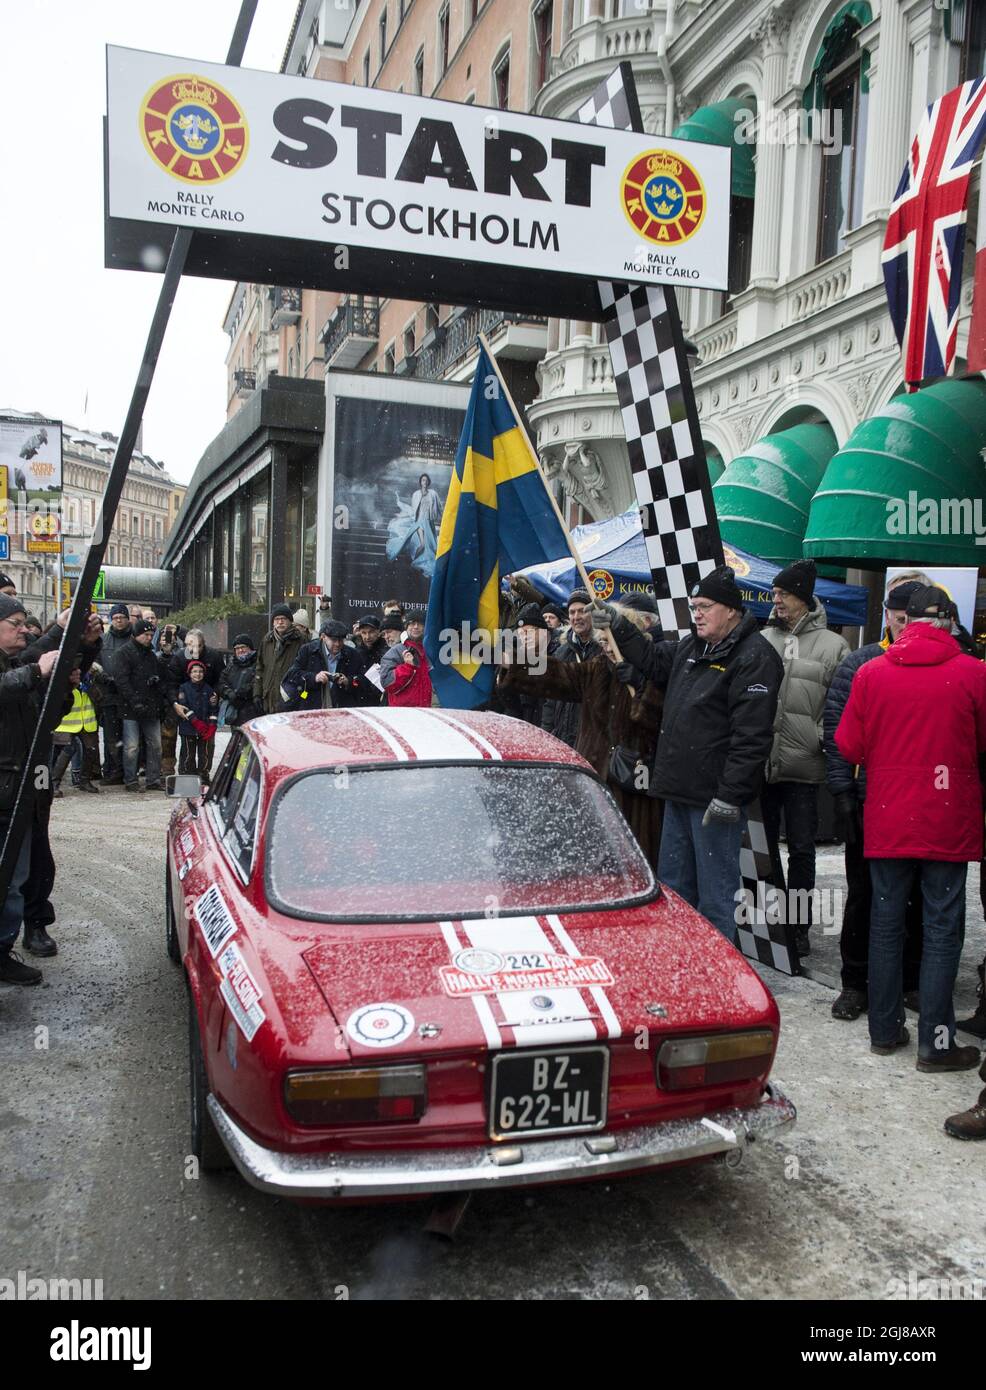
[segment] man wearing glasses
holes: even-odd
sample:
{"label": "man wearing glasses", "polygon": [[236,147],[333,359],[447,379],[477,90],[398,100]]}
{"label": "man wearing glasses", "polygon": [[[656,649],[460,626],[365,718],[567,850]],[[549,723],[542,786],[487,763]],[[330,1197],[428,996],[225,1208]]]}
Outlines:
{"label": "man wearing glasses", "polygon": [[664,819],[657,872],[660,879],[697,909],[731,941],[735,943],[740,879],[739,859],[746,807],[759,796],[765,763],[771,747],[778,694],[783,674],[781,658],[761,637],[754,616],[746,611],[731,568],[721,565],[692,589],[690,606],[695,632],[679,642],[653,642],[607,605],[593,604],[595,626],[610,626],[624,660],[616,675],[640,691],[646,679],[665,692],[662,725],[649,792],[665,800]]}

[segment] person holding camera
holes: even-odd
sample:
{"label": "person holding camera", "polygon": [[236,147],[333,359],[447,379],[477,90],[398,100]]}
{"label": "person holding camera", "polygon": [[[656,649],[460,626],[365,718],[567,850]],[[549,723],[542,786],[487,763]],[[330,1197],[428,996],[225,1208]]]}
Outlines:
{"label": "person holding camera", "polygon": [[286,708],[293,710],[332,708],[345,708],[365,703],[363,696],[365,662],[354,648],[345,642],[347,632],[344,623],[331,620],[323,624],[318,638],[303,645],[282,684],[287,700]]}
{"label": "person holding camera", "polygon": [[380,677],[388,706],[430,707],[432,703],[432,685],[423,645],[424,613],[412,610],[406,617],[407,634],[403,642],[391,647],[380,660]]}
{"label": "person holding camera", "polygon": [[254,698],[253,691],[257,654],[253,641],[246,632],[233,636],[232,656],[219,678],[218,693],[221,700],[225,700],[227,708],[226,721],[231,728],[237,728],[251,719],[264,713],[262,704]]}
{"label": "person holding camera", "polygon": [[[161,775],[161,725],[162,703],[167,693],[162,664],[151,648],[153,633],[152,626],[142,619],[132,624],[133,634],[128,644],[120,650],[114,661],[114,672],[122,719],[124,788],[126,792],[164,791]],[[141,787],[138,780],[138,759],[142,735],[146,748],[145,786]]]}

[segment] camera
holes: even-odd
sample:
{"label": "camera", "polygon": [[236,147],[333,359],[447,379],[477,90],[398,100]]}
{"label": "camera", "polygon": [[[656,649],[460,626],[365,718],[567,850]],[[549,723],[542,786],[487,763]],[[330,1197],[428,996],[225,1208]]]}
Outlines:
{"label": "camera", "polygon": [[148,677],[146,684],[149,689],[153,690],[158,688],[161,683],[161,678],[157,675],[153,675]]}

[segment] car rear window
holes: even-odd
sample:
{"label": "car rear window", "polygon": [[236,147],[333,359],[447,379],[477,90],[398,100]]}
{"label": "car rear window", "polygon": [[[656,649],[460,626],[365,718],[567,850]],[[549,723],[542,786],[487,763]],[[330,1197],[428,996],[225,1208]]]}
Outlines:
{"label": "car rear window", "polygon": [[289,915],[326,920],[430,920],[471,916],[568,911],[634,903],[651,897],[658,890],[651,868],[607,790],[594,777],[573,768],[486,763],[459,766],[405,765],[376,769],[323,769],[300,775],[277,794],[268,819],[265,880],[270,904]]}

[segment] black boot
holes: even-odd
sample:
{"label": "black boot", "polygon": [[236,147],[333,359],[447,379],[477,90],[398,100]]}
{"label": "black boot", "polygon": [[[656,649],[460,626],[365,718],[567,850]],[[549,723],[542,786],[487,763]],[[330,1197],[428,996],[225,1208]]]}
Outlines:
{"label": "black boot", "polygon": [[0,952],[0,982],[21,985],[35,985],[40,983],[43,977],[42,971],[26,965],[14,951]]}
{"label": "black boot", "polygon": [[56,942],[48,935],[44,925],[30,926],[25,923],[23,935],[23,944],[26,951],[35,956],[46,957],[56,956],[58,950]]}
{"label": "black boot", "polygon": [[986,960],[977,967],[980,982],[977,988],[978,1000],[976,1010],[973,1016],[965,1021],[956,1021],[956,1028],[982,1039],[986,1039]]}

